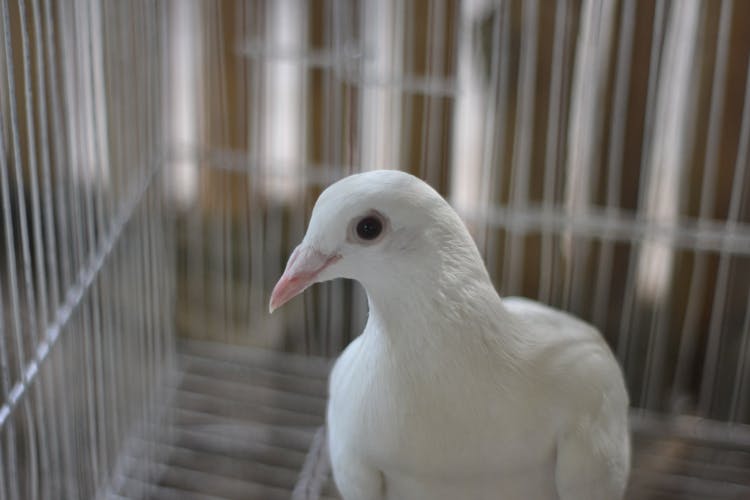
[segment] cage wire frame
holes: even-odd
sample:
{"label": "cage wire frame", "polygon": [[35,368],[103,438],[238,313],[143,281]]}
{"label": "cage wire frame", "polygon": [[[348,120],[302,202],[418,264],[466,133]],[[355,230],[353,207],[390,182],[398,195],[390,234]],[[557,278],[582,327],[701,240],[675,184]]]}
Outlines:
{"label": "cage wire frame", "polygon": [[[224,1],[2,0],[0,183],[3,216],[0,303],[0,498],[285,498],[293,488],[305,498],[335,497],[325,468],[321,434],[328,363],[360,330],[367,313],[363,290],[349,281],[319,286],[271,317],[265,301],[322,188],[350,172],[399,167],[423,178],[446,196],[468,224],[501,295],[526,295],[574,313],[599,327],[622,362],[634,408],[632,424],[640,440],[670,436],[737,451],[750,449],[750,178],[750,33],[742,25],[750,15],[747,2],[558,0],[436,0],[374,2],[333,0]],[[712,480],[672,474],[657,488],[651,479],[653,463],[635,454],[633,499],[669,493],[680,499],[749,494],[747,462]],[[214,459],[227,470],[188,468],[198,437],[243,465],[242,478],[229,460]]]}

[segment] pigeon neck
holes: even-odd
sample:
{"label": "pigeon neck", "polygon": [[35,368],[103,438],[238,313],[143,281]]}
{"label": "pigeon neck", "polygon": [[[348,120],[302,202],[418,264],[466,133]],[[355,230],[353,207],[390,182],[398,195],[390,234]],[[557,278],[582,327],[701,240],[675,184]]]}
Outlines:
{"label": "pigeon neck", "polygon": [[[367,329],[386,339],[391,344],[406,348],[410,345],[422,349],[428,345],[440,348],[454,341],[462,342],[470,332],[477,332],[489,326],[484,323],[489,317],[503,319],[504,308],[487,274],[481,258],[473,245],[462,248],[451,246],[451,251],[443,253],[429,266],[426,262],[416,263],[365,283],[370,311]],[[508,315],[508,324],[513,319]]]}
{"label": "pigeon neck", "polygon": [[504,307],[490,283],[489,287],[480,287],[457,294],[445,294],[443,290],[432,288],[427,294],[423,290],[405,289],[403,295],[386,294],[368,290],[368,299],[370,311],[365,336],[365,345],[374,352],[386,353],[387,358],[396,365],[419,371],[424,363],[445,367],[452,366],[457,367],[467,360],[481,359],[490,349],[501,361],[500,366],[513,368],[524,355],[524,342],[515,319]]}

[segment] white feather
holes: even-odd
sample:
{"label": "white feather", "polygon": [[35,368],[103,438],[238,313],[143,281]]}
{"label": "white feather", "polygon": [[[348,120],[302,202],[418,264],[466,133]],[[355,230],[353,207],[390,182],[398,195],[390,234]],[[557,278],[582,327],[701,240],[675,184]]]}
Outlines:
{"label": "white feather", "polygon": [[[523,298],[500,299],[492,285],[475,244],[454,210],[430,187],[412,176],[394,171],[376,171],[349,177],[329,187],[317,201],[304,243],[322,251],[342,255],[340,260],[322,273],[316,281],[345,277],[359,280],[367,291],[370,313],[364,332],[341,354],[332,373],[328,411],[329,445],[335,481],[346,500],[442,500],[466,499],[613,500],[622,497],[629,473],[630,447],[627,420],[628,397],[617,362],[599,333],[591,326],[567,314]],[[369,246],[353,241],[347,230],[357,218],[373,210],[383,214],[389,225],[381,241]]]}

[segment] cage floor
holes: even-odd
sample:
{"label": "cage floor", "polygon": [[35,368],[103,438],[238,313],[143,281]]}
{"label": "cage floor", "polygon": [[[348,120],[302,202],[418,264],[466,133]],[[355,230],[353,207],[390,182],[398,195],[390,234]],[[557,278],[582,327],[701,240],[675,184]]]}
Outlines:
{"label": "cage floor", "polygon": [[[126,456],[114,497],[152,500],[243,499],[273,500],[290,498],[316,431],[324,422],[326,383],[329,361],[206,343],[184,342],[179,345],[180,376],[176,379],[161,426],[149,431],[137,451]],[[750,499],[750,440],[745,433],[738,439],[726,438],[725,426],[716,433],[725,437],[712,440],[665,423],[639,421],[634,430],[634,460],[628,500]],[[338,498],[330,478],[323,490],[322,498],[328,500]]]}

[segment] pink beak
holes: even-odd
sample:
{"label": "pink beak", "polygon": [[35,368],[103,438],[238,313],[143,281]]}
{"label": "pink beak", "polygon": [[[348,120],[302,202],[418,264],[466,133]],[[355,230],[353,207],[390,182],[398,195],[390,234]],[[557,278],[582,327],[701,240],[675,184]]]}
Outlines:
{"label": "pink beak", "polygon": [[272,291],[269,307],[271,313],[313,284],[317,276],[326,268],[341,258],[339,254],[327,255],[313,248],[300,244],[295,249],[290,257],[284,272]]}

